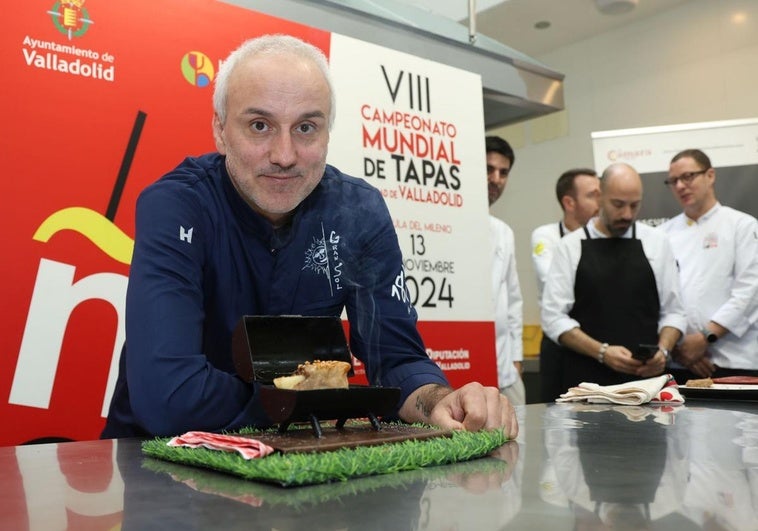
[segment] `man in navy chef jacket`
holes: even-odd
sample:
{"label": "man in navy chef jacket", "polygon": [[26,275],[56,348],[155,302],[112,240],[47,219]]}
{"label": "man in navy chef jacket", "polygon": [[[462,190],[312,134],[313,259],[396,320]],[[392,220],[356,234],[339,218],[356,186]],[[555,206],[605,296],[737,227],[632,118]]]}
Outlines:
{"label": "man in navy chef jacket", "polygon": [[430,423],[449,429],[503,428],[506,435],[516,437],[518,429],[512,406],[497,390],[473,382],[453,391],[441,371],[428,357],[416,328],[416,313],[409,301],[398,242],[389,213],[379,191],[325,163],[334,110],[334,96],[326,59],[318,49],[291,36],[266,36],[246,42],[223,62],[215,81],[213,131],[218,152],[188,159],[141,193],[137,203],[135,245],[126,302],[126,340],[117,381],[103,437],[170,435],[190,430],[220,431],[271,424],[260,404],[258,384],[248,384],[235,375],[230,345],[232,330],[242,315],[340,315],[345,307],[349,321],[351,350],[365,365],[371,384],[401,387],[397,414],[405,421]]}

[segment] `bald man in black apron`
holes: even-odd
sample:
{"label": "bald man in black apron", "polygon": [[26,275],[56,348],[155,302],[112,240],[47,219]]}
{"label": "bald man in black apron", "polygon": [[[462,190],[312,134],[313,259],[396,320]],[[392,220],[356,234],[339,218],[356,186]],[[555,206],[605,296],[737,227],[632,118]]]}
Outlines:
{"label": "bald man in black apron", "polygon": [[[563,238],[555,253],[545,288],[542,312],[542,327],[546,334],[558,344],[563,361],[563,390],[583,382],[592,382],[607,385],[656,376],[664,372],[671,350],[685,328],[686,322],[679,292],[676,263],[665,235],[656,229],[636,222],[642,198],[642,183],[639,175],[630,165],[619,163],[610,166],[602,175],[599,216],[590,221],[584,228]],[[641,345],[652,345],[652,357],[643,361],[634,357]]]}

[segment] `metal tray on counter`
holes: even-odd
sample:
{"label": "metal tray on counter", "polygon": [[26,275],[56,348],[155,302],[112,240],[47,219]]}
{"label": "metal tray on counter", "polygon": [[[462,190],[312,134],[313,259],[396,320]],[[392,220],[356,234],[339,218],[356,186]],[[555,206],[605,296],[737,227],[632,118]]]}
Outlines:
{"label": "metal tray on counter", "polygon": [[679,386],[679,392],[687,398],[700,399],[715,399],[738,400],[758,400],[758,385],[726,384],[713,383],[711,387],[697,387]]}
{"label": "metal tray on counter", "polygon": [[264,409],[273,422],[278,423],[280,432],[284,432],[292,423],[310,422],[317,438],[322,436],[320,421],[337,420],[336,428],[341,429],[347,420],[355,418],[368,418],[375,430],[381,429],[377,418],[393,413],[397,407],[401,392],[400,388],[353,385],[346,389],[292,390],[275,388],[272,383],[275,378],[292,374],[300,363],[333,360],[343,361],[351,364],[349,375],[353,375],[351,356],[340,317],[328,316],[244,316],[235,328],[232,340],[234,363],[238,376],[248,383],[260,382],[261,402]]}

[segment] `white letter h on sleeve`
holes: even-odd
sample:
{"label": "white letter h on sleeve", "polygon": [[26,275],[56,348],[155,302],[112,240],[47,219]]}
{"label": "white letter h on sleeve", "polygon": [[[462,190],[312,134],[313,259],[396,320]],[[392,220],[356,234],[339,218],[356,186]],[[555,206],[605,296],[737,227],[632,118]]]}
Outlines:
{"label": "white letter h on sleeve", "polygon": [[180,226],[179,236],[181,240],[191,244],[192,236],[192,235],[194,228],[192,227],[188,229],[186,229],[182,226]]}

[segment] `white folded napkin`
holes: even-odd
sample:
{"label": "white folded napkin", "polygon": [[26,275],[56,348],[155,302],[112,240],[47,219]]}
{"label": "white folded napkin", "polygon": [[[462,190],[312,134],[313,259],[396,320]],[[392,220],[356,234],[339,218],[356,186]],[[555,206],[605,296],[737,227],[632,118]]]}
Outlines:
{"label": "white folded napkin", "polygon": [[585,401],[591,403],[611,403],[625,405],[638,405],[646,403],[667,403],[672,404],[683,403],[684,399],[679,392],[677,383],[669,373],[656,377],[628,382],[621,384],[602,386],[595,383],[581,382],[579,386],[573,387],[556,399],[557,402],[570,402]]}

